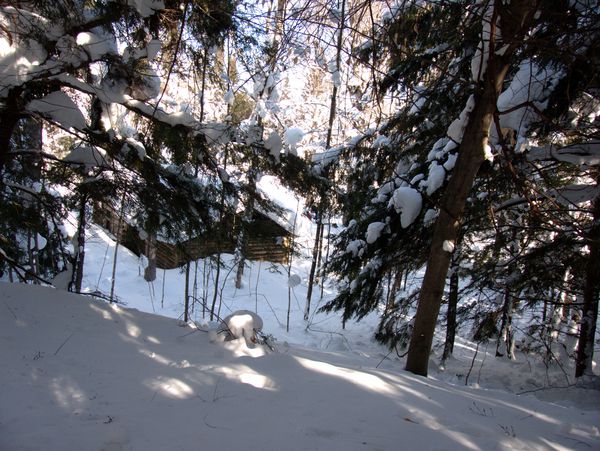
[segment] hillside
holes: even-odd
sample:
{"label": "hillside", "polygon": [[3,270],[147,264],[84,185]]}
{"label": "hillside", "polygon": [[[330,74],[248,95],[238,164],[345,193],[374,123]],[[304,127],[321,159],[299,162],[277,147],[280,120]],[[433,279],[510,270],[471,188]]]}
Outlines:
{"label": "hillside", "polygon": [[526,396],[452,385],[442,381],[421,378],[399,370],[375,369],[370,359],[351,352],[327,352],[279,343],[273,353],[260,347],[250,348],[241,340],[225,343],[211,342],[208,329],[183,326],[179,321],[114,305],[46,287],[2,283],[0,326],[0,360],[4,369],[0,374],[0,450],[78,450],[305,449],[339,450],[374,449],[596,449],[600,447],[600,412],[562,407]]}

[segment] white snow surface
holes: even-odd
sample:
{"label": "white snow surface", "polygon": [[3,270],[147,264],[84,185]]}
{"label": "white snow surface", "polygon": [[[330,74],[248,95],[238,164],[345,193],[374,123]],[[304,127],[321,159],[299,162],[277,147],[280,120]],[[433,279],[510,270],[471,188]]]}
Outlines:
{"label": "white snow surface", "polygon": [[161,10],[165,8],[164,2],[161,0],[127,0],[128,4],[136,9],[139,14],[143,17],[148,17],[152,15],[157,11]]}
{"label": "white snow surface", "polygon": [[406,228],[411,225],[420,213],[422,206],[422,198],[420,193],[415,189],[408,187],[399,187],[394,192],[391,201],[396,211],[400,213],[401,227]]}
{"label": "white snow surface", "polygon": [[427,182],[427,195],[431,195],[441,187],[445,179],[446,172],[443,166],[439,164],[434,160],[429,166],[429,170]]}
{"label": "white snow surface", "polygon": [[250,348],[242,338],[226,342],[210,341],[207,327],[183,326],[182,322],[47,287],[4,283],[0,296],[4,312],[0,317],[2,371],[0,375],[0,421],[2,425],[0,448],[8,450],[123,449],[138,450],[195,449],[362,450],[366,449],[473,450],[503,450],[598,449],[600,445],[600,411],[563,407],[527,396],[450,384],[433,377],[427,379],[404,372],[399,367],[376,368],[379,359],[349,349],[330,337],[334,350],[323,351],[281,342],[274,351],[259,346]]}
{"label": "white snow surface", "polygon": [[[302,450],[406,449],[497,450],[600,449],[600,391],[591,384],[568,385],[562,369],[571,372],[570,366],[547,365],[518,351],[516,361],[494,358],[494,344],[478,346],[458,337],[453,356],[442,369],[438,364],[443,330],[436,336],[428,380],[403,371],[404,361],[372,339],[379,315],[373,312],[358,323],[347,320],[344,329],[339,314],[313,313],[336,293],[334,285],[326,280],[322,301],[315,296],[308,323],[303,318],[310,258],[296,258],[288,276],[287,267],[264,262],[248,262],[242,290],[236,290],[232,278],[223,276],[219,284],[218,314],[222,317],[243,309],[262,317],[264,333],[275,336],[274,351],[239,338],[225,342],[210,339],[217,326],[198,302],[192,302],[189,325],[181,324],[185,275],[178,269],[157,271],[157,281],[145,283],[141,259],[120,245],[115,285],[117,305],[53,288],[3,283],[0,293],[0,362],[0,450],[128,449],[135,450],[257,449]],[[84,291],[109,293],[115,242],[103,229],[92,225],[87,236]],[[205,293],[201,280],[210,258],[192,265],[190,286],[197,272],[199,289],[191,288],[191,294],[200,301]],[[309,229],[296,238],[306,256],[312,251]],[[235,261],[232,255],[223,255],[226,274]],[[205,291],[209,302],[214,288],[211,281]],[[286,330],[288,298],[290,302],[290,328]],[[395,197],[412,197],[395,191]]]}
{"label": "white snow surface", "polygon": [[367,243],[370,244],[374,243],[378,239],[386,225],[385,223],[381,222],[373,222],[368,225],[365,237]]}
{"label": "white snow surface", "polygon": [[74,128],[80,130],[84,129],[86,125],[85,119],[82,112],[70,97],[65,93],[61,91],[54,91],[41,99],[33,100],[27,105],[27,109],[32,112],[36,112],[48,117],[60,124],[66,128]]}
{"label": "white snow surface", "polygon": [[304,136],[304,131],[297,127],[290,127],[285,130],[284,135],[284,142],[288,145],[293,148],[297,146],[302,140]]}

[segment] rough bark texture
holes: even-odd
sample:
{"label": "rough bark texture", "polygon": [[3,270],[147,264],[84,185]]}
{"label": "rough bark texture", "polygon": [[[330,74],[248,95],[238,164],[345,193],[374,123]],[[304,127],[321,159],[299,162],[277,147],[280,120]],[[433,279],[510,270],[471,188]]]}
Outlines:
{"label": "rough bark texture", "polygon": [[157,261],[156,244],[156,235],[150,234],[146,242],[146,247],[145,252],[148,260],[146,268],[144,270],[144,279],[148,282],[153,282],[156,278]]}
{"label": "rough bark texture", "polygon": [[76,258],[74,280],[74,286],[75,292],[81,292],[83,278],[85,258],[85,232],[87,224],[86,205],[87,207],[87,196],[83,195],[80,200],[80,205],[78,221]]}
{"label": "rough bark texture", "polygon": [[588,242],[589,252],[586,270],[586,277],[583,300],[582,315],[576,359],[576,377],[581,377],[585,375],[592,375],[592,364],[594,348],[595,330],[598,317],[598,308],[600,292],[600,196],[594,200],[594,207],[593,224],[588,234]]}
{"label": "rough bark texture", "polygon": [[456,319],[458,299],[459,284],[458,265],[456,254],[453,258],[450,278],[448,298],[448,304],[446,318],[446,333],[444,349],[442,357],[442,362],[445,362],[449,356],[453,354],[453,349],[455,340],[457,323]]}
{"label": "rough bark texture", "polygon": [[310,311],[312,294],[318,258],[319,254],[319,250],[321,246],[321,241],[323,230],[323,225],[321,220],[322,216],[322,212],[320,210],[318,214],[318,219],[316,235],[313,249],[313,253],[310,271],[309,275],[307,293],[307,297],[304,314],[304,320],[308,322]]}
{"label": "rough bark texture", "polygon": [[[504,43],[510,45],[502,56],[496,56],[493,52],[495,48],[494,42],[489,42],[491,51],[486,72],[475,93],[475,106],[470,114],[460,147],[456,164],[440,205],[440,211],[435,226],[425,274],[421,288],[413,332],[407,357],[406,370],[419,375],[427,376],[429,355],[451,257],[451,253],[444,250],[443,245],[444,241],[457,242],[461,218],[467,198],[479,169],[484,159],[484,152],[502,84],[510,65],[509,61],[516,48],[522,40],[537,6],[537,2],[529,0],[520,0],[506,5],[499,1],[495,1],[495,13],[499,14],[501,20]],[[495,23],[495,14],[490,22]]]}

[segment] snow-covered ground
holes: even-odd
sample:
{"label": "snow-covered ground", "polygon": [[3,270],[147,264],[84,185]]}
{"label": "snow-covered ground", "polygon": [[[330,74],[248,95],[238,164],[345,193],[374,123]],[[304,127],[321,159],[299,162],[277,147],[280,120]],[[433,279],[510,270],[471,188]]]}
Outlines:
{"label": "snow-covered ground", "polygon": [[[600,390],[589,385],[569,385],[559,367],[546,367],[532,357],[520,355],[516,362],[497,360],[490,351],[459,338],[454,355],[442,372],[432,359],[431,378],[425,379],[403,371],[404,361],[372,340],[376,316],[342,326],[338,315],[313,314],[308,325],[303,320],[308,260],[298,259],[291,269],[302,281],[290,291],[290,329],[287,333],[288,277],[285,267],[254,261],[246,271],[244,288],[236,291],[230,271],[222,270],[216,305],[222,318],[239,309],[257,311],[264,321],[263,332],[275,337],[275,350],[247,346],[244,340],[221,343],[210,331],[216,328],[197,302],[192,315],[199,328],[182,325],[184,275],[180,270],[160,271],[153,285],[143,281],[140,259],[120,246],[115,287],[119,306],[46,287],[3,284],[0,293],[0,362],[0,450],[153,450],[192,449],[255,450],[313,449],[332,450],[369,449],[600,449]],[[114,242],[101,228],[92,227],[87,245],[85,290],[110,292]],[[215,276],[199,261],[195,297],[213,302],[212,283],[203,295],[203,275]],[[321,302],[318,288],[313,299],[313,313]],[[326,282],[323,300],[333,295]],[[231,265],[231,256],[224,256],[225,264]]]}
{"label": "snow-covered ground", "polygon": [[47,287],[3,284],[0,323],[0,357],[4,368],[0,375],[0,450],[277,450],[300,449],[344,450],[361,449],[379,450],[518,449],[600,449],[600,413],[543,402],[530,396],[517,396],[501,391],[476,389],[418,377],[399,370],[374,369],[372,359],[354,352],[326,351],[280,343],[274,353],[259,347],[249,348],[243,339],[224,343],[211,341],[212,334],[203,329],[184,327],[180,321],[121,307]]}

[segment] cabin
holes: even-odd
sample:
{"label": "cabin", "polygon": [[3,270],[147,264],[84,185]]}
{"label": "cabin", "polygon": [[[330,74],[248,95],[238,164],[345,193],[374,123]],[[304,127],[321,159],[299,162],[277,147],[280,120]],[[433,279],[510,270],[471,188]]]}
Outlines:
{"label": "cabin", "polygon": [[[234,253],[236,244],[236,237],[233,231],[237,230],[241,217],[234,217],[227,225],[227,232],[225,237],[220,240],[210,235],[201,235],[188,240],[174,243],[160,240],[155,240],[156,260],[156,266],[161,269],[172,269],[181,266],[187,262],[219,253]],[[259,211],[255,211],[251,222],[248,228],[248,238],[246,250],[246,258],[253,260],[268,261],[276,263],[287,264],[290,254],[292,239],[292,234],[278,223]],[[149,246],[149,241],[147,237],[142,238],[136,227],[128,223],[125,218],[119,218],[119,213],[109,204],[98,202],[94,204],[92,218],[94,222],[119,238],[121,244],[129,249],[137,255],[146,254]]]}

